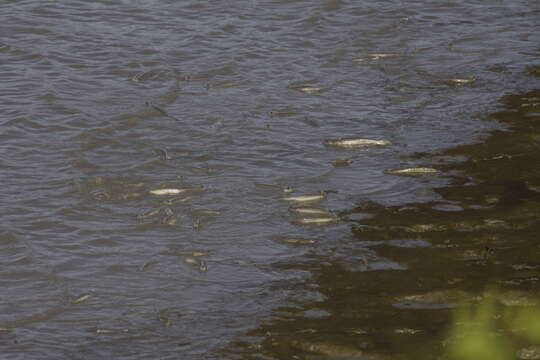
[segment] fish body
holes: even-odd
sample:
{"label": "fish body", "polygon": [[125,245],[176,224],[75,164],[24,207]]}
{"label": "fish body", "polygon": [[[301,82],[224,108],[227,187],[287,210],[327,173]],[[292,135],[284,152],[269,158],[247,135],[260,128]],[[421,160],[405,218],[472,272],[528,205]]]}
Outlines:
{"label": "fish body", "polygon": [[175,203],[178,203],[187,201],[193,198],[193,196],[188,196],[184,197],[177,197],[169,199],[163,201],[163,203],[167,205],[171,205]]}
{"label": "fish body", "polygon": [[198,267],[199,271],[204,272],[205,272],[208,270],[208,266],[205,261],[196,259],[197,258],[190,257],[186,257],[185,259],[184,257],[184,262],[189,265],[196,266]]}
{"label": "fish body", "polygon": [[293,89],[304,93],[311,94],[317,94],[321,92],[322,90],[322,88],[316,87],[305,86],[303,87],[294,87]]}
{"label": "fish body", "polygon": [[451,83],[459,85],[470,84],[476,81],[476,79],[474,78],[453,78],[446,80],[450,83]]}
{"label": "fish body", "polygon": [[78,304],[83,302],[91,298],[92,296],[90,294],[86,294],[86,295],[81,296],[75,300],[74,299],[73,304]]}
{"label": "fish body", "polygon": [[398,57],[402,55],[399,53],[370,53],[372,54],[368,54],[367,57],[372,59],[376,60],[384,58]]}
{"label": "fish body", "polygon": [[331,160],[331,164],[336,167],[344,166],[348,166],[354,162],[350,159],[336,159],[332,161]]}
{"label": "fish body", "polygon": [[177,188],[167,188],[163,189],[154,189],[149,191],[150,194],[155,195],[161,196],[170,195],[177,195],[186,191],[187,191],[187,189]]}
{"label": "fish body", "polygon": [[198,265],[199,263],[199,261],[193,257],[187,257],[183,259],[186,264],[193,265]]}
{"label": "fish body", "polygon": [[303,245],[314,244],[315,242],[316,241],[311,239],[297,238],[282,238],[281,241],[288,244],[299,245]]}
{"label": "fish body", "polygon": [[266,190],[271,190],[280,191],[285,193],[289,193],[293,191],[293,189],[289,186],[284,186],[276,184],[267,184],[261,183],[259,184],[255,184],[255,186],[261,189]]}
{"label": "fish body", "polygon": [[435,175],[439,172],[437,169],[424,167],[420,167],[416,168],[409,168],[390,170],[385,171],[385,173],[390,174],[396,175],[413,176]]}
{"label": "fish body", "polygon": [[338,218],[334,217],[315,217],[313,218],[304,218],[296,219],[292,220],[293,223],[301,225],[319,225],[319,226],[332,224],[338,222],[339,220]]}
{"label": "fish body", "polygon": [[398,53],[370,53],[372,54],[368,54],[364,57],[353,59],[353,62],[361,62],[369,60],[377,60],[402,56],[402,54]]}
{"label": "fish body", "polygon": [[137,216],[137,219],[141,220],[144,219],[149,218],[155,216],[157,216],[161,211],[161,209],[153,209],[155,210],[150,210],[144,213]]}
{"label": "fish body", "polygon": [[173,159],[172,156],[170,156],[166,149],[156,148],[154,150],[157,155],[159,155],[162,160],[171,160]]}
{"label": "fish body", "polygon": [[225,82],[213,84],[207,84],[206,87],[209,88],[228,87],[240,86],[242,84],[239,82],[232,81],[228,82]]}
{"label": "fish body", "polygon": [[296,208],[291,208],[290,211],[295,213],[307,215],[326,215],[330,214],[328,210],[318,208],[310,207],[300,207]]}
{"label": "fish body", "polygon": [[380,140],[360,138],[342,138],[344,139],[329,140],[325,142],[328,145],[337,147],[348,148],[358,148],[372,146],[382,146],[391,145],[391,142],[387,140]]}
{"label": "fish body", "polygon": [[129,329],[96,329],[96,333],[99,334],[111,334],[128,333],[129,331]]}
{"label": "fish body", "polygon": [[282,198],[283,201],[292,202],[299,202],[297,203],[304,202],[314,202],[319,201],[324,199],[326,195],[323,193],[315,195],[306,195],[294,196],[286,197]]}
{"label": "fish body", "polygon": [[201,257],[208,256],[208,252],[201,251],[183,250],[179,250],[175,252],[177,253],[175,254],[182,255],[188,255],[191,257]]}
{"label": "fish body", "polygon": [[200,215],[220,215],[221,213],[220,211],[216,210],[205,210],[201,209],[199,210],[195,210],[194,209],[193,214]]}
{"label": "fish body", "polygon": [[168,215],[161,219],[160,223],[164,225],[168,225],[172,226],[177,224],[177,219],[175,215]]}

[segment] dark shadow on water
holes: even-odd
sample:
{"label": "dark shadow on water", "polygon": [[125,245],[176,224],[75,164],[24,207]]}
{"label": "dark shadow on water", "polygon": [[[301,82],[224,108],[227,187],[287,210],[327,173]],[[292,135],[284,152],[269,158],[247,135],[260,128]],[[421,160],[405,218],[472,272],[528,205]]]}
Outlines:
{"label": "dark shadow on water", "polygon": [[[277,268],[296,269],[310,272],[313,276],[304,282],[286,285],[289,292],[318,293],[314,300],[299,301],[274,310],[272,316],[222,353],[227,358],[252,359],[356,359],[437,358],[445,353],[444,334],[449,324],[451,309],[459,302],[477,302],[487,286],[496,285],[502,294],[497,300],[507,306],[520,306],[537,299],[540,286],[540,158],[540,89],[523,94],[508,96],[502,99],[506,109],[491,116],[506,128],[494,131],[481,143],[456,147],[437,154],[416,154],[427,162],[433,162],[450,180],[449,185],[434,189],[442,197],[441,201],[388,207],[373,203],[363,203],[341,215],[361,219],[350,222],[354,240],[380,257],[402,265],[402,269],[378,270],[372,267],[372,259],[350,254],[359,266],[353,269],[344,261],[319,255],[301,259],[298,263],[276,264]],[[372,214],[367,218],[351,214]]]}

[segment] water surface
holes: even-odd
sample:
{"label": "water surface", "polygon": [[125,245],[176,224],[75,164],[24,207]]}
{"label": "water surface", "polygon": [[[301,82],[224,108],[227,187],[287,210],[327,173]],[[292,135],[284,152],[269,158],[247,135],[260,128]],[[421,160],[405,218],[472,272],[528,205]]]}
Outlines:
{"label": "water surface", "polygon": [[[395,313],[382,305],[381,292],[398,293],[417,288],[404,280],[399,288],[393,276],[416,279],[425,272],[427,289],[433,284],[431,266],[411,273],[412,259],[432,250],[434,244],[421,236],[389,235],[381,238],[363,222],[366,203],[382,214],[411,202],[442,207],[444,216],[461,216],[463,205],[432,189],[451,185],[453,171],[443,160],[410,155],[435,152],[487,138],[487,130],[509,126],[488,116],[501,108],[500,97],[537,88],[538,80],[526,70],[538,63],[539,6],[529,1],[460,1],[435,3],[420,1],[374,3],[350,1],[226,1],[213,3],[158,1],[87,2],[81,1],[11,1],[0,4],[1,116],[0,166],[2,171],[0,250],[2,280],[0,335],[3,351],[13,358],[38,359],[132,359],[136,358],[187,359],[257,356],[256,346],[227,351],[244,336],[298,302],[322,301],[331,297],[322,280],[335,284],[336,299],[369,299],[369,305],[354,302],[353,314]],[[347,216],[328,226],[297,225],[283,197],[318,193],[329,190],[326,199],[314,205]],[[336,311],[344,314],[329,326],[330,339],[349,327],[340,319],[354,319],[349,306],[335,300],[331,308],[299,309],[302,318],[321,319]],[[350,137],[390,141],[392,145],[347,150],[325,145],[326,140]],[[417,166],[438,166],[445,176],[403,177],[384,174],[384,170]],[[340,272],[381,285],[361,296],[349,294],[350,280]],[[189,197],[155,196],[149,190],[163,188],[190,188]],[[403,249],[411,255],[390,256],[384,249]],[[381,332],[378,349],[393,350]],[[311,261],[327,271],[319,275],[312,266],[296,265]],[[421,328],[422,316],[400,309],[408,315]],[[364,242],[376,239],[391,242],[378,248]],[[332,160],[351,159],[349,166],[333,166]],[[387,329],[384,317],[376,319],[377,327]],[[289,238],[307,239],[305,244],[290,243]],[[442,153],[452,158],[469,154]],[[289,356],[271,351],[264,356]],[[320,90],[298,91],[309,86]]]}

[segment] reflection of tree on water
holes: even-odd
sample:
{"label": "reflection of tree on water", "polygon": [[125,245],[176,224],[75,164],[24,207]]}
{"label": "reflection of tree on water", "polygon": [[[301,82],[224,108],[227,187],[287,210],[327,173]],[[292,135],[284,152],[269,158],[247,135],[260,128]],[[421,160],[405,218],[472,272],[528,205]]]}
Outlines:
{"label": "reflection of tree on water", "polygon": [[[291,293],[318,292],[314,300],[303,300],[286,307],[276,309],[267,323],[252,331],[246,341],[232,346],[232,353],[265,358],[351,358],[374,359],[399,358],[433,358],[448,351],[447,341],[443,341],[455,305],[464,302],[475,304],[482,301],[484,289],[492,284],[499,289],[494,300],[499,309],[512,309],[537,305],[540,274],[538,235],[540,228],[540,89],[525,94],[509,96],[504,99],[506,109],[492,116],[507,128],[495,131],[482,143],[457,147],[438,154],[418,154],[423,158],[437,163],[437,168],[450,178],[450,185],[434,189],[444,200],[387,207],[372,203],[363,203],[341,215],[354,218],[354,214],[371,214],[371,217],[351,221],[355,241],[376,254],[401,264],[405,270],[378,271],[367,256],[355,256],[361,271],[351,271],[340,260],[316,257],[293,264],[283,264],[279,267],[308,271],[314,276],[307,284],[289,284]],[[530,348],[526,342],[513,344],[512,353]],[[517,329],[505,328],[499,336]]]}
{"label": "reflection of tree on water", "polygon": [[[486,292],[485,298],[479,306],[461,306],[454,314],[452,326],[446,341],[446,346],[452,359],[475,360],[509,360],[517,358],[522,359],[540,359],[540,311],[538,307],[533,308],[525,306],[517,307],[509,306],[505,308],[495,303],[500,294],[496,291]],[[521,346],[518,351],[513,350]]]}

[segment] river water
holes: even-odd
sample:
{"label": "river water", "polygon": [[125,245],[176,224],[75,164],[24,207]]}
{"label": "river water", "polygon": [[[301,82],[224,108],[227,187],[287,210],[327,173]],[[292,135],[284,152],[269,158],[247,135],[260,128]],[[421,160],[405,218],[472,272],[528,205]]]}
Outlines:
{"label": "river water", "polygon": [[[457,170],[439,165],[447,158],[465,158],[467,153],[450,153],[435,159],[425,155],[488,138],[488,132],[510,126],[489,116],[505,106],[499,101],[506,94],[524,93],[539,87],[531,67],[538,64],[540,5],[534,1],[280,1],[42,1],[3,1],[0,5],[0,167],[2,175],[0,214],[0,349],[5,359],[162,359],[289,358],[290,354],[318,353],[331,357],[357,357],[354,352],[333,353],[322,345],[274,340],[272,333],[324,334],[327,338],[363,335],[363,350],[405,351],[387,330],[439,325],[431,316],[397,305],[415,325],[389,324],[393,314],[383,300],[395,289],[431,289],[438,263],[409,272],[417,255],[429,257],[433,243],[409,229],[405,234],[379,229],[406,204],[435,204],[447,214],[463,213],[464,205],[434,189],[450,185]],[[284,197],[319,194],[323,190],[326,198],[311,206],[331,211],[324,227],[301,223],[314,217],[296,214]],[[445,173],[427,177],[407,177],[388,174],[387,169],[436,166]],[[347,149],[327,144],[342,138],[383,139],[385,144]],[[410,252],[393,257],[373,247],[368,240],[393,241]],[[426,225],[433,214],[400,212]],[[369,318],[370,326],[358,330],[345,319]],[[189,189],[176,195],[153,195],[155,189]],[[532,94],[526,105],[536,108]],[[451,274],[455,284],[464,275]],[[373,284],[362,290],[358,281]]]}

